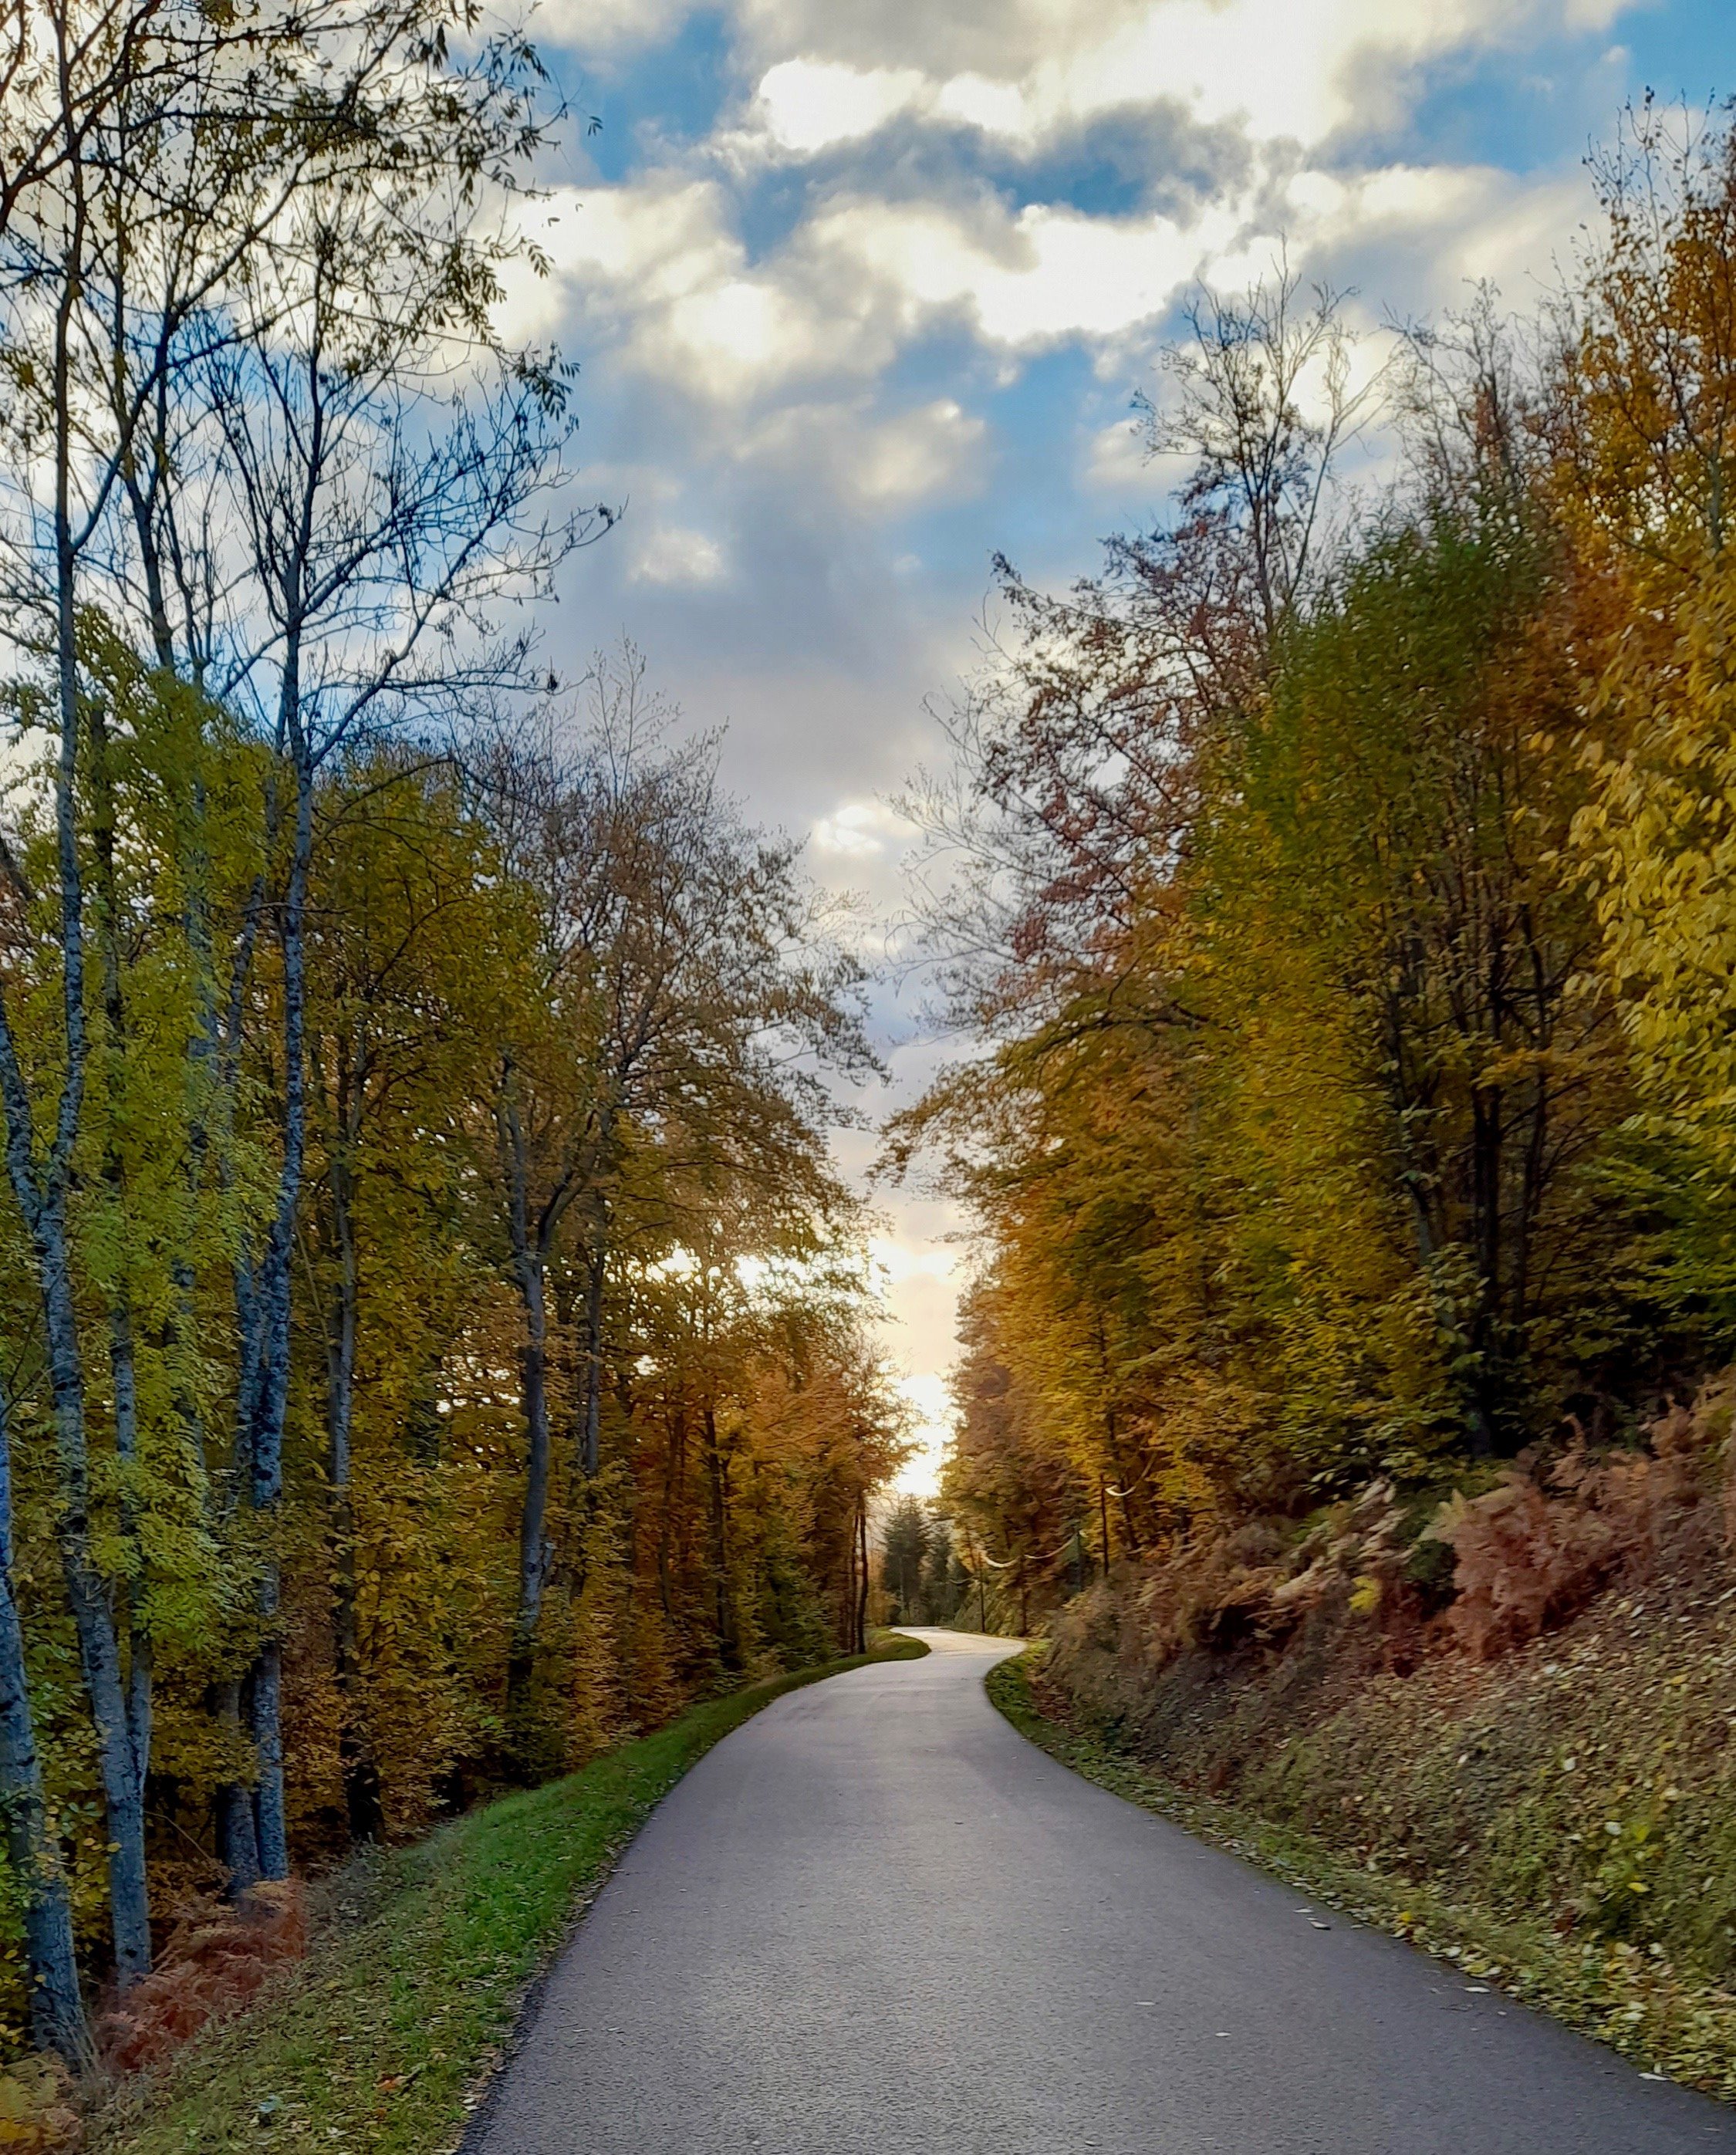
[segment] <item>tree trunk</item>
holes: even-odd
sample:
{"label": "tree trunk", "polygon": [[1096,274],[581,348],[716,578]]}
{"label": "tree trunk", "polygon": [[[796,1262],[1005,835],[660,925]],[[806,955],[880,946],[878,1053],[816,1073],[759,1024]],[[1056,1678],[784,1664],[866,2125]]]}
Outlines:
{"label": "tree trunk", "polygon": [[657,1564],[662,1610],[666,1619],[672,1615],[670,1562],[678,1504],[684,1503],[687,1427],[685,1401],[678,1400],[670,1420],[663,1508],[659,1524]]}
{"label": "tree trunk", "polygon": [[[85,1000],[84,900],[78,819],[78,757],[81,722],[80,673],[77,647],[78,560],[69,512],[73,460],[69,336],[76,278],[64,278],[56,310],[54,351],[54,453],[58,757],[54,783],[61,1006],[65,1064],[45,1159],[38,1160],[34,1108],[3,995],[0,996],[0,1097],[3,1097],[7,1174],[29,1233],[44,1318],[59,1468],[57,1533],[95,1735],[106,1815],[111,1912],[117,1981],[123,1988],[149,1970],[151,1941],[144,1847],[141,1779],[133,1748],[113,1615],[92,1548],[88,1439],[77,1306],[71,1272],[67,1211],[90,1057]],[[69,260],[79,259],[84,212],[82,194],[75,195]]]}
{"label": "tree trunk", "polygon": [[586,1313],[582,1468],[586,1479],[595,1479],[600,1469],[600,1410],[602,1359],[602,1318],[607,1254],[607,1244],[600,1226],[597,1243],[589,1257]]}
{"label": "tree trunk", "polygon": [[528,1708],[542,1596],[548,1574],[546,1518],[551,1466],[547,1377],[547,1323],[544,1267],[535,1252],[527,1247],[516,1253],[515,1270],[525,1317],[525,1331],[521,1352],[521,1405],[527,1448],[526,1483],[520,1522],[518,1600],[509,1658],[508,1719],[515,1727]]}
{"label": "tree trunk", "polygon": [[8,1403],[0,1397],[0,1817],[3,1817],[7,1861],[21,1893],[33,2041],[41,2050],[56,2051],[79,2074],[93,2063],[94,2052],[79,1986],[68,1883],[59,1851],[49,1829],[24,1661],[24,1642],[13,1583]]}
{"label": "tree trunk", "polygon": [[710,1554],[714,1583],[714,1619],[719,1653],[725,1666],[733,1669],[740,1666],[739,1642],[735,1635],[733,1604],[729,1579],[729,1551],[727,1466],[719,1444],[714,1406],[708,1400],[703,1415],[710,1523]]}
{"label": "tree trunk", "polygon": [[[305,1149],[305,914],[312,851],[314,774],[299,738],[299,719],[291,719],[297,809],[280,932],[283,977],[284,1119],[277,1204],[260,1266],[258,1312],[259,1366],[251,1461],[251,1500],[256,1517],[274,1522],[282,1497],[282,1453],[289,1376],[291,1262]],[[254,1803],[261,1875],[273,1881],[288,1876],[289,1861],[281,1714],[280,1569],[276,1550],[269,1545],[264,1553],[257,1606],[264,1635],[252,1671],[251,1729],[258,1761]],[[286,686],[285,704],[299,711],[299,688]]]}
{"label": "tree trunk", "polygon": [[855,1610],[855,1639],[853,1651],[858,1653],[866,1652],[867,1611],[869,1588],[869,1556],[865,1494],[858,1492],[856,1528],[859,1559]]}
{"label": "tree trunk", "polygon": [[856,1579],[858,1554],[855,1514],[853,1502],[849,1518],[846,1550],[846,1574],[840,1615],[842,1620],[842,1643],[845,1654],[853,1651],[855,1612],[857,1599]]}
{"label": "tree trunk", "polygon": [[105,1133],[102,1175],[116,1221],[117,1272],[109,1293],[108,1327],[115,1446],[123,1478],[120,1502],[120,1522],[131,1567],[120,1596],[126,1620],[128,1718],[141,1798],[151,1756],[153,1702],[146,1548],[139,1519],[140,1435],[136,1339],[131,1272],[131,1240],[125,1169],[118,1137],[125,1108],[121,1067],[129,1037],[122,981],[110,733],[100,704],[94,704],[90,718],[91,780],[96,809],[93,837],[97,864],[101,985],[107,1039],[108,1124]]}
{"label": "tree trunk", "polygon": [[[238,1899],[260,1881],[258,1833],[251,1788],[248,1784],[238,1781],[220,1784],[213,1794],[214,1831],[220,1857],[228,1874],[227,1892],[230,1899]],[[229,1678],[210,1686],[207,1707],[231,1753],[241,1748],[248,1703],[243,1679]]]}
{"label": "tree trunk", "polygon": [[143,1785],[133,1742],[114,1617],[92,1548],[88,1463],[74,1303],[64,1239],[57,1222],[45,1221],[38,1246],[44,1284],[44,1304],[59,1469],[58,1529],[64,1570],[95,1733],[109,1847],[108,1870],[117,1983],[125,1988],[150,1971],[151,1947],[143,1826]]}
{"label": "tree trunk", "polygon": [[349,1832],[353,1841],[376,1841],[384,1825],[379,1773],[359,1727],[355,1696],[357,1662],[356,1533],[351,1487],[351,1433],[359,1312],[359,1281],[353,1212],[354,1190],[349,1163],[360,1108],[345,1067],[341,1079],[330,1193],[339,1278],[327,1330],[328,1477],[331,1494],[330,1526],[334,1591],[334,1675],[342,1708],[340,1758]]}

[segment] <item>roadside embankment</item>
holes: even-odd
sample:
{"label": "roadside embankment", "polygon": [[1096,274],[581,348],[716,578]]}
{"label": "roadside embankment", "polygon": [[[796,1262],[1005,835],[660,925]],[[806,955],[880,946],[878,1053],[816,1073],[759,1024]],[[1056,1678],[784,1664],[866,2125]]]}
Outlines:
{"label": "roadside embankment", "polygon": [[88,2128],[91,2155],[213,2155],[266,2143],[377,2155],[428,2155],[453,2147],[535,1980],[654,1804],[713,1743],[786,1692],[869,1661],[919,1657],[929,1650],[915,1639],[888,1637],[863,1655],[761,1682],[694,1708],[656,1733],[607,1753],[570,1777],[490,1803],[412,1846],[350,1866],[320,1896],[327,1908],[305,1958],[278,1971],[251,2009],[203,2032],[162,2070],[125,2081]]}
{"label": "roadside embankment", "polygon": [[1119,1571],[1067,1606],[1046,1651],[996,1672],[991,1694],[1020,1728],[1084,1774],[1288,1876],[1302,1887],[1453,1958],[1471,1981],[1500,1986],[1613,2044],[1645,2066],[1736,2099],[1736,1569],[1730,1547],[1729,1391],[1723,1388],[1653,1429],[1646,1450],[1591,1460],[1579,1451],[1492,1477],[1474,1493],[1406,1504],[1382,1486],[1308,1523],[1255,1522]]}

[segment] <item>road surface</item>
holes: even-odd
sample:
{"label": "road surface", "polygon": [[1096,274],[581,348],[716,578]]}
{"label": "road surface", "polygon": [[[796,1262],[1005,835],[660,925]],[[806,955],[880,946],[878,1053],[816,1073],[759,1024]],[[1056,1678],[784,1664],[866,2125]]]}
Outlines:
{"label": "road surface", "polygon": [[467,2144],[479,2155],[1668,2155],[1736,2147],[1736,2114],[1672,2086],[1647,2083],[1627,2064],[1381,1934],[1363,1928],[1076,1777],[1017,1736],[986,1702],[981,1682],[1005,1644],[932,1633],[927,1659],[868,1666],[786,1696],[729,1737],[680,1783],[641,1832],[545,1984],[523,2040]]}

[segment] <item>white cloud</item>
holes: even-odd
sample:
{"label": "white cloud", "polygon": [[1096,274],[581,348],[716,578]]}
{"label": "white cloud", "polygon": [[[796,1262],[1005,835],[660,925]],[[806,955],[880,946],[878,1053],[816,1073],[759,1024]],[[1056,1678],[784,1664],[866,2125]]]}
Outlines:
{"label": "white cloud", "polygon": [[1084,484],[1095,491],[1122,494],[1135,488],[1148,494],[1152,489],[1150,458],[1141,428],[1124,418],[1098,430],[1091,437],[1083,474]]}
{"label": "white cloud", "polygon": [[[865,860],[884,855],[888,838],[901,827],[899,820],[881,803],[873,800],[845,802],[831,815],[822,817],[814,825],[810,841],[813,851],[820,855],[849,860]],[[895,1244],[876,1242],[873,1253],[894,1275],[899,1253]]]}
{"label": "white cloud", "polygon": [[1161,218],[1122,219],[1089,217],[1070,208],[1034,204],[1011,215],[999,205],[979,211],[972,221],[944,204],[858,201],[821,212],[810,229],[807,243],[817,253],[833,255],[895,294],[908,330],[919,327],[924,315],[957,310],[973,319],[983,338],[993,344],[1028,348],[1069,338],[1110,336],[1159,312],[1231,237],[1240,218],[1233,205],[1214,207],[1191,228]]}
{"label": "white cloud", "polygon": [[1064,119],[1076,121],[1120,105],[1176,99],[1203,121],[1240,120],[1257,138],[1319,142],[1353,115],[1367,120],[1375,72],[1388,78],[1416,62],[1513,28],[1529,10],[1511,0],[1428,0],[1426,5],[1395,4],[1395,0],[1164,0],[1108,38],[1051,69],[1039,70],[1029,96],[1027,125],[1034,131]]}
{"label": "white cloud", "polygon": [[[1296,175],[1286,187],[1287,227],[1303,253],[1369,251],[1401,245],[1425,272],[1432,302],[1453,302],[1468,283],[1487,279],[1506,289],[1516,304],[1524,296],[1518,288],[1528,276],[1548,278],[1554,256],[1585,210],[1585,189],[1580,176],[1524,179],[1493,166],[1394,166],[1345,177],[1309,170]],[[1395,304],[1401,295],[1388,291],[1382,300]]]}
{"label": "white cloud", "polygon": [[758,95],[771,132],[782,146],[809,154],[871,132],[916,100],[924,89],[924,77],[915,69],[858,69],[839,64],[794,59],[773,67],[761,78]]}
{"label": "white cloud", "polygon": [[636,552],[632,574],[635,580],[669,586],[697,586],[715,583],[725,576],[727,562],[718,544],[701,531],[681,527],[666,526],[653,530]]}
{"label": "white cloud", "polygon": [[1385,123],[1397,115],[1418,66],[1456,51],[1513,43],[1554,28],[1602,30],[1639,0],[958,0],[940,7],[836,5],[836,0],[745,0],[740,16],[750,40],[772,59],[760,83],[760,120],[783,151],[811,155],[869,132],[898,113],[920,114],[1030,144],[1120,108],[1177,105],[1201,123],[1237,122],[1257,140],[1319,143],[1350,121]]}
{"label": "white cloud", "polygon": [[914,1245],[892,1237],[875,1236],[870,1241],[871,1256],[889,1282],[898,1285],[914,1278],[952,1282],[958,1269],[958,1253],[955,1249],[937,1245]]}
{"label": "white cloud", "polygon": [[895,353],[889,336],[873,335],[858,302],[816,285],[822,265],[796,248],[755,264],[731,222],[731,201],[719,182],[657,171],[636,182],[562,193],[526,213],[527,227],[553,265],[554,276],[526,289],[521,279],[509,289],[511,332],[524,335],[539,310],[578,309],[581,337],[611,333],[634,378],[673,385],[704,402],[730,406],[827,375],[877,373]]}
{"label": "white cloud", "polygon": [[[612,343],[632,379],[673,386],[702,408],[760,416],[727,438],[736,461],[816,459],[862,508],[882,513],[970,483],[986,438],[983,421],[954,395],[888,413],[875,410],[876,386],[912,341],[948,319],[971,329],[986,352],[1015,361],[1064,340],[1094,345],[1121,379],[1130,360],[1119,342],[1161,318],[1180,291],[1201,277],[1232,288],[1267,267],[1278,229],[1288,230],[1295,265],[1399,240],[1421,248],[1448,293],[1467,277],[1503,277],[1547,253],[1580,198],[1576,181],[1528,184],[1488,167],[1393,166],[1358,174],[1308,167],[1272,187],[1260,180],[1208,203],[1195,218],[1093,216],[1060,202],[1012,207],[997,197],[888,199],[863,189],[824,197],[772,249],[755,259],[736,226],[735,202],[725,181],[663,171],[624,185],[561,192],[526,212],[527,226],[554,267],[551,277],[515,276],[504,311],[510,334],[539,335],[576,308],[576,338],[594,350],[599,335]],[[1110,466],[1093,456],[1093,484],[1110,484]]]}

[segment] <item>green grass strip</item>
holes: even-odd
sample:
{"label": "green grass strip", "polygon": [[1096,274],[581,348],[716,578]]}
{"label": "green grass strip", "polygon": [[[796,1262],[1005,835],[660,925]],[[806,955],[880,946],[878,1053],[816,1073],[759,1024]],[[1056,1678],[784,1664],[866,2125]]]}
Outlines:
{"label": "green grass strip", "polygon": [[989,1697],[1018,1732],[1083,1777],[1254,1864],[1323,1903],[1419,1946],[1451,1964],[1467,1982],[1497,1989],[1616,2049],[1642,2071],[1736,2101],[1736,1996],[1680,1973],[1667,1963],[1626,1943],[1580,1943],[1559,1937],[1544,1922],[1513,1922],[1444,1895],[1436,1887],[1351,1863],[1313,1836],[1222,1800],[1188,1791],[1114,1743],[1049,1714],[1032,1684],[1043,1648],[997,1665],[986,1680]]}
{"label": "green grass strip", "polygon": [[319,1936],[307,1958],[274,1984],[251,2010],[200,2035],[166,2071],[125,2087],[92,2126],[94,2155],[212,2155],[212,2151],[303,2147],[335,2155],[435,2155],[456,2145],[482,2077],[511,2033],[527,1986],[560,1946],[655,1804],[711,1746],[772,1701],[798,1687],[871,1661],[919,1657],[929,1650],[916,1640],[892,1637],[864,1655],[766,1681],[696,1707],[653,1735],[625,1745],[556,1783],[499,1799],[383,1858],[366,1917]]}

